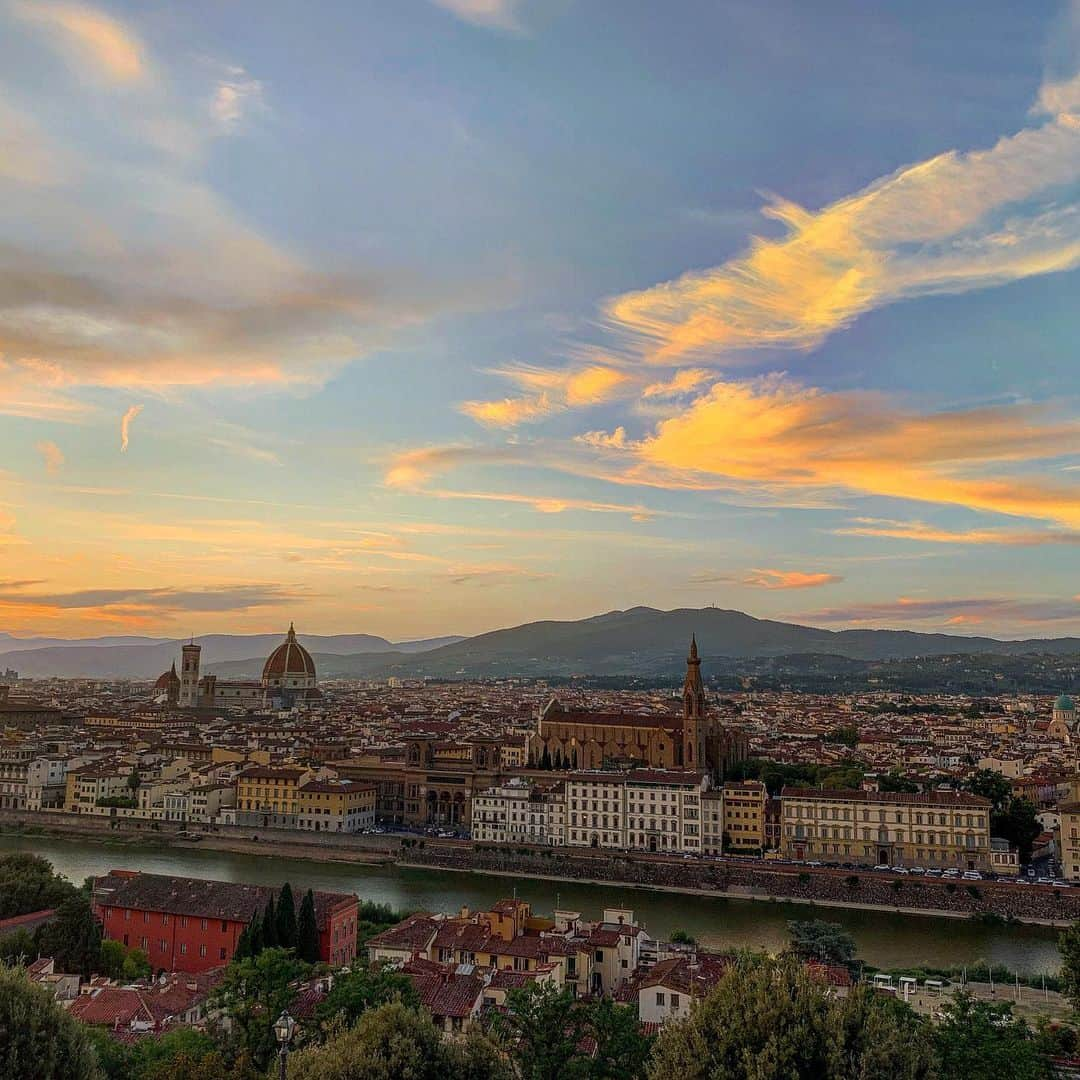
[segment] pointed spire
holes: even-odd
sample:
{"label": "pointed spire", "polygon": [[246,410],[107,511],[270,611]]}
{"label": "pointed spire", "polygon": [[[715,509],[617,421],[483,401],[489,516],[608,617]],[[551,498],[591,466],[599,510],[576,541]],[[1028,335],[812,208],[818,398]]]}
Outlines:
{"label": "pointed spire", "polygon": [[698,654],[698,649],[696,641],[696,634],[692,634],[692,636],[688,660],[695,661],[699,659]]}

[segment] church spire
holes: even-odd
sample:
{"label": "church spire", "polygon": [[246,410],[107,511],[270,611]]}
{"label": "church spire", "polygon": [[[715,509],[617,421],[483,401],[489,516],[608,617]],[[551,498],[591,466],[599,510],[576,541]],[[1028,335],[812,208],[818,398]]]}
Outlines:
{"label": "church spire", "polygon": [[688,718],[703,718],[705,711],[705,693],[700,670],[701,662],[696,641],[696,635],[692,635],[689,652],[687,659],[687,669],[683,690],[684,716]]}

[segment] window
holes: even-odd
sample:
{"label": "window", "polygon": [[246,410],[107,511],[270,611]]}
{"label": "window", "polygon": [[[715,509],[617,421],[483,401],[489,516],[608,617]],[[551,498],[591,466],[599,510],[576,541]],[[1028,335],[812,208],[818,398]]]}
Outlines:
{"label": "window", "polygon": [[224,960],[226,959],[226,949],[223,947],[219,949],[219,959]]}
{"label": "window", "polygon": [[656,992],[656,1006],[665,1006],[665,994],[662,992]]}
{"label": "window", "polygon": [[671,1006],[673,1010],[678,1010],[680,1002],[680,998],[679,994],[672,993],[671,998]]}
{"label": "window", "polygon": [[183,942],[180,945],[180,951],[182,955],[186,955],[187,951],[187,943]]}

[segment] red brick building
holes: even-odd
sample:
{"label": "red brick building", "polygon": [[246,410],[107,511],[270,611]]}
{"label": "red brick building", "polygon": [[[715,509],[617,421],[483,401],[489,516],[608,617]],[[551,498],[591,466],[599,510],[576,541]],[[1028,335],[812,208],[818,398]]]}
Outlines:
{"label": "red brick building", "polygon": [[[200,972],[225,965],[231,959],[242,931],[256,914],[263,911],[277,890],[264,886],[113,870],[106,876],[94,880],[93,907],[103,926],[103,936],[144,950],[154,970]],[[338,966],[348,964],[355,958],[359,900],[354,894],[314,892],[321,960]],[[297,911],[307,889],[294,889]]]}

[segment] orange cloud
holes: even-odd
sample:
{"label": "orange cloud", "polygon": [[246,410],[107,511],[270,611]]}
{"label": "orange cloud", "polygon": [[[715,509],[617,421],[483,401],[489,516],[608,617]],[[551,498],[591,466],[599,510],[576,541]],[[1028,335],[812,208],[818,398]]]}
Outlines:
{"label": "orange cloud", "polygon": [[653,398],[666,398],[675,397],[689,392],[696,389],[709,378],[711,373],[707,370],[698,368],[690,368],[677,371],[670,380],[651,383],[645,386],[642,392],[642,397],[646,399]]}
{"label": "orange cloud", "polygon": [[921,521],[906,522],[872,518],[855,518],[854,524],[833,530],[838,535],[892,538],[942,544],[962,544],[1020,546],[1067,545],[1080,544],[1080,531],[1040,530],[973,529],[952,531],[938,528]]}
{"label": "orange cloud", "polygon": [[65,461],[63,452],[56,443],[48,440],[43,440],[36,443],[35,448],[41,455],[46,472],[52,475],[58,474]]}
{"label": "orange cloud", "polygon": [[1080,489],[1033,477],[1001,477],[1003,465],[1054,457],[1080,437],[1080,424],[1071,420],[1054,421],[1045,411],[1028,405],[922,414],[904,413],[878,397],[857,393],[830,393],[773,376],[744,382],[719,382],[677,416],[662,421],[651,436],[626,448],[638,462],[624,473],[624,479],[646,483],[654,470],[664,483],[683,482],[686,486],[754,488],[775,493],[843,491],[962,506],[1080,526]]}
{"label": "orange cloud", "polygon": [[139,414],[143,410],[144,406],[140,404],[130,406],[121,417],[121,452],[126,452],[129,445],[130,426],[133,421]]}
{"label": "orange cloud", "polygon": [[131,83],[141,81],[147,73],[140,46],[134,35],[119,21],[89,6],[77,4],[49,3],[38,0],[26,0],[15,5],[15,11],[27,18],[57,29],[64,34],[74,56],[81,63],[87,60],[94,71],[117,83]]}
{"label": "orange cloud", "polygon": [[566,408],[577,408],[595,405],[611,400],[631,384],[631,377],[624,372],[604,364],[591,364],[583,367],[558,370],[522,365],[492,372],[536,393],[527,396],[487,401],[468,401],[459,406],[462,412],[481,423],[492,426],[509,427],[538,420]]}
{"label": "orange cloud", "polygon": [[812,573],[771,569],[753,569],[743,580],[743,584],[772,590],[801,589],[818,587],[839,582],[843,579],[835,574],[820,572]]}

